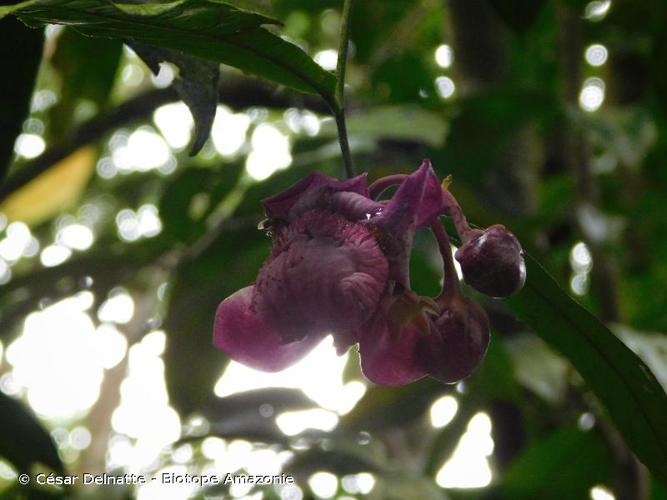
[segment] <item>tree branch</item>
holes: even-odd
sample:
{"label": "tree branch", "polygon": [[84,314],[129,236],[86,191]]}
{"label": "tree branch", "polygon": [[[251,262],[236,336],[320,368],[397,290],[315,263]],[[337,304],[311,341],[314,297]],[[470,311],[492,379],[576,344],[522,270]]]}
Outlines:
{"label": "tree branch", "polygon": [[[179,100],[175,90],[170,88],[150,90],[127,100],[107,113],[96,116],[84,123],[72,133],[68,141],[53,146],[37,158],[27,163],[0,187],[0,202],[84,145],[97,141],[116,128],[147,119],[155,109],[165,104]],[[219,90],[219,101],[236,111],[254,107],[281,108],[296,107],[305,108],[317,113],[330,114],[328,106],[317,97],[305,96],[276,91],[275,88],[255,80],[237,78],[222,84]]]}

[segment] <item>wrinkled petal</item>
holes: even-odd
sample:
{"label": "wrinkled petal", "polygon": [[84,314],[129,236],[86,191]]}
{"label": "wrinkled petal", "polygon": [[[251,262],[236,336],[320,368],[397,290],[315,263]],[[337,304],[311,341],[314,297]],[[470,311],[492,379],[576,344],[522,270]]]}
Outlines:
{"label": "wrinkled petal", "polygon": [[409,289],[409,255],[416,230],[432,223],[443,211],[445,207],[445,199],[442,188],[429,160],[425,160],[418,170],[407,176],[380,214],[368,221],[384,231],[385,235],[382,239],[382,244],[390,263],[390,278],[401,284],[404,288]]}
{"label": "wrinkled petal", "polygon": [[304,356],[321,341],[324,335],[312,335],[301,340],[288,343],[284,343],[280,334],[276,328],[258,315],[251,306],[254,286],[249,286],[238,291],[223,301],[219,306],[216,313],[214,333],[214,343],[216,347],[237,361],[257,369],[274,372],[284,369],[299,360]]}
{"label": "wrinkled petal", "polygon": [[386,286],[388,267],[386,259],[369,229],[358,224],[353,224],[334,214],[318,211],[311,211],[283,231],[277,238],[272,256],[259,273],[253,305],[280,330],[285,341],[296,340],[312,334],[332,333],[340,350],[356,342],[356,338],[347,334],[355,331],[372,316]]}
{"label": "wrinkled petal", "polygon": [[333,193],[330,199],[330,208],[333,212],[337,213],[351,221],[361,221],[368,220],[380,214],[384,209],[385,203],[375,201],[357,193],[344,191]]}
{"label": "wrinkled petal", "polygon": [[362,372],[369,380],[377,384],[392,386],[398,386],[411,383],[426,375],[418,357],[417,346],[418,338],[424,334],[411,325],[399,331],[394,331],[389,325],[385,318],[378,317],[365,332],[360,333],[359,350],[361,361]]}

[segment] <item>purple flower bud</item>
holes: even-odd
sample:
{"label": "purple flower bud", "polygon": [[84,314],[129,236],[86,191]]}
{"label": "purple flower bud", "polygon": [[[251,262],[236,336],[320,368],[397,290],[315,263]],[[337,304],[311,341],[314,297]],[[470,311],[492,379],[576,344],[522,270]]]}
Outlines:
{"label": "purple flower bud", "polygon": [[417,349],[418,358],[426,373],[446,383],[453,383],[469,376],[478,366],[484,358],[490,339],[490,329],[487,315],[479,305],[461,296],[455,296],[445,307],[441,315],[432,320],[433,327],[429,334],[420,338]]}
{"label": "purple flower bud", "polygon": [[482,232],[467,242],[456,252],[455,257],[460,264],[465,282],[480,292],[493,297],[507,297],[517,292],[524,286],[526,278],[526,270],[520,243],[515,236],[502,225],[493,225]]}
{"label": "purple flower bud", "polygon": [[445,383],[453,383],[468,377],[479,365],[484,358],[490,339],[490,329],[487,315],[479,305],[460,295],[453,296],[444,306],[436,304],[432,300],[409,293],[392,297],[390,305],[384,313],[376,318],[360,336],[360,352],[362,371],[369,380],[382,385],[398,386],[413,382],[427,374]]}

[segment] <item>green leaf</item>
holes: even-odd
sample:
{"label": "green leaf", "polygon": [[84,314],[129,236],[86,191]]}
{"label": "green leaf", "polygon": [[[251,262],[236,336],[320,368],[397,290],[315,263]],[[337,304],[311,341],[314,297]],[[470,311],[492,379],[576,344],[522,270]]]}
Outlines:
{"label": "green leaf", "polygon": [[20,402],[0,392],[0,438],[0,455],[9,460],[21,472],[28,472],[33,463],[41,463],[50,467],[56,471],[64,471],[56,447],[48,433],[40,424],[31,412]]}
{"label": "green leaf", "polygon": [[275,20],[255,13],[243,11],[219,0],[183,0],[169,3],[153,2],[139,4],[104,2],[93,0],[39,0],[21,4],[0,10],[0,15],[13,13],[29,24],[60,24],[69,25],[89,36],[110,37],[177,51],[217,63],[225,64],[304,92],[319,94],[335,108],[335,76],[323,69],[298,47],[260,26],[266,24],[279,24]]}
{"label": "green leaf", "polygon": [[667,396],[649,368],[605,326],[594,316],[574,301],[530,255],[526,255],[527,280],[525,288],[517,295],[506,301],[511,309],[530,326],[532,330],[563,355],[573,364],[602,403],[629,446],[658,479],[667,485],[667,427],[664,422],[667,411]]}
{"label": "green leaf", "polygon": [[[14,144],[29,110],[31,96],[42,55],[43,33],[29,30],[14,19],[1,19],[0,24],[0,32],[2,32],[3,42],[0,46],[0,60],[2,61],[4,74],[12,76],[0,79],[0,184],[4,178],[14,154]],[[16,53],[16,47],[20,47],[20,58]],[[0,7],[0,19],[2,15],[3,7]]]}
{"label": "green leaf", "polygon": [[27,1],[17,3],[12,5],[0,7],[0,20],[7,16],[16,12],[23,8],[28,7],[33,4],[41,0],[25,0]]}
{"label": "green leaf", "polygon": [[218,88],[220,72],[218,64],[213,62],[190,56],[174,50],[157,48],[142,44],[130,43],[131,47],[148,66],[156,76],[160,70],[160,61],[170,62],[176,65],[180,71],[174,82],[174,86],[179,96],[188,107],[193,115],[195,124],[195,136],[191,146],[190,155],[193,156],[199,152],[208,138],[212,127],[216,112],[218,100]]}
{"label": "green leaf", "polygon": [[500,488],[506,499],[544,499],[587,498],[591,487],[598,483],[602,483],[609,479],[609,453],[602,438],[595,432],[586,432],[571,428],[564,428],[531,446],[517,459],[512,463],[502,479]]}

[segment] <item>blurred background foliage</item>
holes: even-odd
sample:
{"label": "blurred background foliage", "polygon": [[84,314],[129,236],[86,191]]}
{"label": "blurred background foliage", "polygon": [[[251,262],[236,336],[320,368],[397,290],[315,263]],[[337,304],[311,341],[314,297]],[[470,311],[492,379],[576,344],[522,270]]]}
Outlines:
{"label": "blurred background foliage", "polygon": [[[354,498],[665,499],[665,490],[633,455],[583,376],[500,302],[478,297],[491,317],[494,336],[486,362],[470,379],[451,387],[427,379],[403,388],[377,387],[363,380],[355,352],[336,359],[328,343],[290,374],[264,377],[236,366],[211,346],[212,322],[218,301],[252,281],[269,251],[271,241],[255,228],[263,216],[259,202],[312,171],[343,176],[334,123],[325,98],[293,91],[315,81],[328,89],[330,82],[304,63],[305,79],[294,82],[277,71],[267,76],[287,86],[252,78],[226,65],[194,71],[172,52],[180,41],[165,34],[164,51],[147,54],[127,32],[110,32],[118,38],[97,38],[51,23],[46,13],[29,28],[15,17],[1,18],[0,141],[0,407],[0,489],[7,498],[45,497],[102,498]],[[346,109],[354,164],[372,178],[414,169],[428,156],[440,176],[453,175],[452,189],[474,224],[506,224],[565,290],[599,318],[648,365],[663,387],[667,385],[667,244],[665,209],[667,146],[667,5],[661,0],[520,0],[359,0],[353,3]],[[200,488],[191,486],[32,488],[16,486],[16,473],[31,470],[124,473],[290,473],[298,480],[296,486]],[[335,69],[341,2],[330,0],[236,0],[227,3],[280,20],[283,26],[267,28],[300,48],[326,70]],[[419,234],[411,264],[414,287],[425,296],[439,291],[437,248],[426,235]],[[213,118],[211,136],[196,156],[187,155],[196,130],[183,97],[199,122]],[[183,79],[207,86],[208,94],[183,90]],[[157,71],[157,76],[123,40],[128,41]],[[256,60],[235,65],[250,72]]]}

